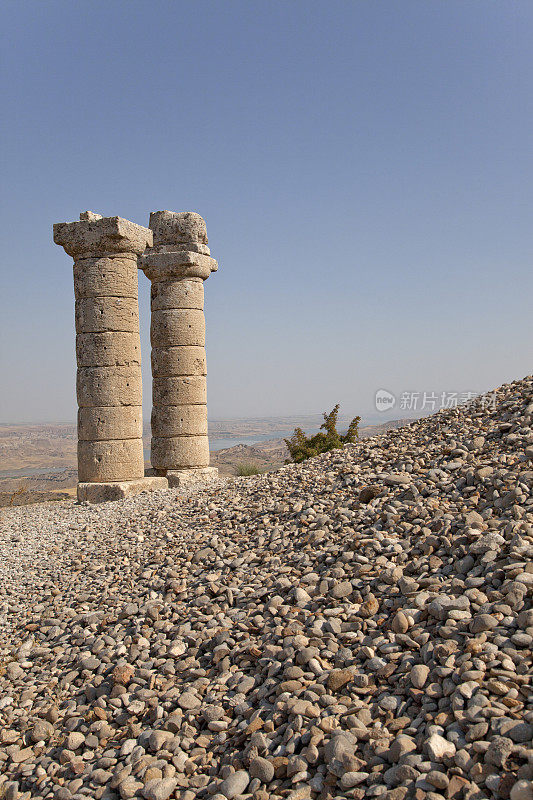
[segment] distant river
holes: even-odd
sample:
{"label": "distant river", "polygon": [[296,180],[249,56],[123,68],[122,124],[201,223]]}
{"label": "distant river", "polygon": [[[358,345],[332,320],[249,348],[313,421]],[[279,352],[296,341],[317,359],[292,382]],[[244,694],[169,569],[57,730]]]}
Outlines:
{"label": "distant river", "polygon": [[[255,434],[242,436],[228,437],[218,437],[214,435],[209,435],[209,445],[212,452],[233,447],[240,444],[252,446],[256,444],[274,439],[289,438],[291,434],[286,431],[273,431],[266,434]],[[145,462],[150,460],[150,448],[145,448],[144,453]]]}
{"label": "distant river", "polygon": [[265,434],[253,435],[238,437],[221,438],[214,436],[209,436],[210,450],[215,451],[233,447],[239,444],[252,445],[274,439],[289,438],[291,434],[286,431],[272,431]]}

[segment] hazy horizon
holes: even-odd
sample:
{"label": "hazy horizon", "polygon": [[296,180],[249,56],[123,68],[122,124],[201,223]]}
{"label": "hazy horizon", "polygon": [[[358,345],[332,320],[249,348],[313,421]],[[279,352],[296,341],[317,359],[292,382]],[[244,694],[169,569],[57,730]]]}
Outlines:
{"label": "hazy horizon", "polygon": [[[262,421],[274,423],[284,421],[314,419],[322,419],[324,411],[304,411],[283,415],[261,415],[216,417],[209,415],[208,422],[209,426],[227,423]],[[428,416],[442,409],[437,406],[433,411],[429,410],[424,411],[395,408],[389,411],[381,412],[374,410],[362,413],[360,425],[372,426],[400,419],[413,419]],[[76,415],[72,418],[68,419],[0,420],[0,426],[65,425],[77,425]],[[349,421],[356,415],[343,411],[342,406],[339,411],[338,418],[341,425]],[[143,427],[150,426],[151,422],[150,417],[143,416]],[[332,410],[328,407],[327,412]]]}
{"label": "hazy horizon", "polygon": [[[52,223],[73,220],[86,209],[147,225],[150,210],[196,210],[206,219],[210,247],[220,269],[205,282],[209,413],[211,420],[317,415],[340,402],[342,415],[396,419],[410,409],[376,413],[373,397],[379,388],[396,395],[484,392],[532,372],[533,198],[532,4],[442,0],[346,4],[343,0],[261,4],[199,0],[195,5],[94,0],[89,4],[7,0],[2,9],[3,171],[0,294],[0,421],[22,423],[76,419],[73,262],[52,240]],[[139,274],[145,417],[150,405],[149,281]]]}

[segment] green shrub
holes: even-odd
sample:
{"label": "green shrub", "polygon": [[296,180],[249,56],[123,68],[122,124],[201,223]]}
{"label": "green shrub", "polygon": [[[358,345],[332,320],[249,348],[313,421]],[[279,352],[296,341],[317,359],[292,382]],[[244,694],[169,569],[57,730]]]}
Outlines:
{"label": "green shrub", "polygon": [[236,466],[236,475],[241,477],[248,476],[256,475],[261,473],[261,470],[255,464],[249,463],[242,463]]}
{"label": "green shrub", "polygon": [[353,419],[344,435],[339,434],[336,429],[337,419],[340,407],[338,403],[329,414],[323,413],[324,421],[318,433],[308,437],[300,427],[295,428],[292,438],[284,440],[288,449],[293,462],[299,463],[309,458],[341,447],[347,443],[354,443],[358,438],[358,426],[361,419],[358,415]]}

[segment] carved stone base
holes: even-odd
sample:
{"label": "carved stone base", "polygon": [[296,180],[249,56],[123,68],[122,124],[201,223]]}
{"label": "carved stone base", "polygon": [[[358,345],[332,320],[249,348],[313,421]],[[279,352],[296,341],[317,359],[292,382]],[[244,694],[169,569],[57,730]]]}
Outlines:
{"label": "carved stone base", "polygon": [[99,503],[103,502],[120,500],[134,496],[143,492],[164,490],[169,488],[169,483],[166,477],[145,476],[147,477],[127,481],[115,482],[91,483],[87,482],[78,484],[77,491],[77,497],[79,502]]}
{"label": "carved stone base", "polygon": [[218,479],[218,468],[212,467],[204,467],[202,468],[195,468],[180,470],[168,470],[166,473],[166,478],[168,481],[169,488],[185,487],[197,483],[208,483]]}

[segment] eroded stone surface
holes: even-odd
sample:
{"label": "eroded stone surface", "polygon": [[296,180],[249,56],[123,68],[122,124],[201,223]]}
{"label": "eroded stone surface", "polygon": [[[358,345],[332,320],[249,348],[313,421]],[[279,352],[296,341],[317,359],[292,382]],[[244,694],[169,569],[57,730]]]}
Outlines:
{"label": "eroded stone surface", "polygon": [[142,438],[143,429],[142,406],[125,406],[118,407],[114,406],[96,407],[81,407],[78,411],[78,436],[79,440],[94,441],[111,439],[117,436],[121,439]]}
{"label": "eroded stone surface", "polygon": [[205,346],[205,319],[203,311],[198,309],[169,309],[152,311],[151,328],[151,342],[153,347],[166,347],[175,346],[179,342],[181,346]]}
{"label": "eroded stone surface", "polygon": [[99,297],[91,298],[83,297],[76,301],[75,308],[76,333],[87,333],[111,331],[130,332],[137,333],[139,325],[138,303],[137,298],[128,298],[116,297]]}
{"label": "eroded stone surface", "polygon": [[151,463],[155,469],[182,469],[209,466],[209,444],[207,435],[196,435],[192,436],[184,435],[183,436],[159,438],[152,436],[151,449]]}
{"label": "eroded stone surface", "polygon": [[144,461],[142,439],[137,438],[133,439],[114,439],[94,441],[78,440],[78,481],[83,482],[101,482],[114,481],[117,474],[121,475],[123,480],[131,480],[140,478],[144,476]]}
{"label": "eroded stone surface", "polygon": [[195,404],[205,405],[207,401],[207,396],[206,377],[203,375],[192,376],[193,375],[179,376],[180,377],[168,376],[161,377],[154,376],[153,381],[153,400],[154,406],[175,406]]}
{"label": "eroded stone surface", "polygon": [[177,408],[170,406],[156,406],[152,409],[151,422],[153,437],[165,437],[195,435],[207,435],[208,431],[207,412],[207,406],[203,405],[181,405]]}
{"label": "eroded stone surface", "polygon": [[205,467],[201,468],[190,468],[182,470],[167,470],[166,477],[168,481],[169,488],[185,487],[196,484],[201,484],[211,482],[218,479],[218,469],[214,467]]}
{"label": "eroded stone surface", "polygon": [[150,212],[149,226],[153,234],[153,246],[172,244],[183,244],[198,243],[208,245],[206,222],[197,212],[174,212],[166,211]]}
{"label": "eroded stone surface", "polygon": [[156,311],[164,309],[183,309],[190,308],[203,310],[204,306],[204,290],[203,281],[197,277],[193,279],[185,279],[178,281],[162,281],[154,282],[151,287],[151,305],[152,311]]}
{"label": "eroded stone surface", "polygon": [[127,257],[123,254],[119,256],[106,258],[87,258],[75,263],[73,267],[75,296],[78,300],[84,298],[123,297],[138,300],[138,282],[137,257],[133,256]]}
{"label": "eroded stone surface", "polygon": [[215,259],[204,254],[188,250],[157,250],[155,248],[144,255],[140,260],[140,266],[148,278],[153,281],[166,281],[193,278],[207,279],[211,273],[217,271],[218,265]]}
{"label": "eroded stone surface", "polygon": [[164,477],[147,476],[141,478],[119,482],[85,483],[78,483],[77,496],[79,502],[99,503],[120,500],[135,496],[144,492],[160,491],[168,488],[168,480]]}
{"label": "eroded stone surface", "polygon": [[137,312],[137,330],[133,332],[125,332],[118,330],[111,330],[88,333],[79,333],[76,337],[76,351],[78,367],[129,366],[140,367],[141,361],[141,348],[140,344],[138,310]]}
{"label": "eroded stone surface", "polygon": [[53,226],[55,243],[62,246],[68,254],[76,260],[84,258],[104,257],[110,255],[122,255],[127,252],[135,256],[140,255],[153,244],[153,235],[150,229],[136,224],[117,216],[113,217],[101,217],[96,214],[97,218],[87,219],[69,223],[58,223]]}
{"label": "eroded stone surface", "polygon": [[166,377],[205,376],[207,373],[207,369],[205,348],[198,346],[171,346],[169,347],[153,347],[151,352],[152,372],[154,376]]}
{"label": "eroded stone surface", "polygon": [[77,398],[79,407],[92,407],[113,406],[119,408],[123,406],[142,406],[142,379],[139,368],[128,366],[107,366],[105,367],[80,367],[77,371]]}
{"label": "eroded stone surface", "polygon": [[140,260],[140,266],[151,281],[151,332],[153,387],[152,442],[151,453],[152,465],[158,469],[178,469],[207,466],[209,462],[207,434],[207,407],[205,344],[204,292],[202,283],[217,266],[209,252],[205,222],[199,215],[192,212],[174,212],[165,211],[151,213],[150,224],[154,233],[154,246],[148,249]]}
{"label": "eroded stone surface", "polygon": [[142,387],[137,286],[137,258],[154,239],[150,230],[118,217],[103,217],[92,212],[83,212],[79,222],[54,224],[54,241],[75,259],[74,270],[77,372],[76,385],[79,410],[78,453],[78,478],[80,482],[122,481],[144,477],[144,464],[142,438]]}

